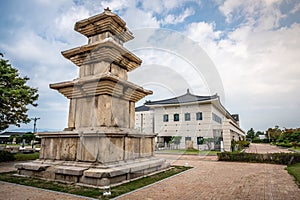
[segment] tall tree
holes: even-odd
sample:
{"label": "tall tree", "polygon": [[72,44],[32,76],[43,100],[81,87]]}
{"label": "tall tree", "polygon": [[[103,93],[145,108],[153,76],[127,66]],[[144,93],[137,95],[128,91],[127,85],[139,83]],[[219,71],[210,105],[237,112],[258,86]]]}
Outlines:
{"label": "tall tree", "polygon": [[9,125],[13,125],[20,126],[21,123],[29,123],[30,121],[27,114],[28,108],[25,106],[29,105],[36,106],[38,105],[34,102],[38,99],[37,89],[27,86],[26,83],[29,79],[27,76],[23,78],[18,75],[18,70],[12,67],[8,60],[3,59],[3,55],[4,54],[0,53],[0,131],[5,129],[9,127]]}
{"label": "tall tree", "polygon": [[255,138],[255,132],[253,128],[251,128],[251,129],[247,131],[247,135],[246,136],[247,138],[251,138],[251,139]]}
{"label": "tall tree", "polygon": [[280,126],[275,126],[275,128],[269,128],[266,132],[267,136],[273,141],[276,142],[274,141],[278,140],[282,133],[282,130],[278,127]]}

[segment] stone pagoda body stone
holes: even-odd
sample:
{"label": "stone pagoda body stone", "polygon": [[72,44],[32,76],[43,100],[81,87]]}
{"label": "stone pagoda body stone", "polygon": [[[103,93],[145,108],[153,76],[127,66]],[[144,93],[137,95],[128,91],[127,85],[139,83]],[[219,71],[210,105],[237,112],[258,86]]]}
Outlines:
{"label": "stone pagoda body stone", "polygon": [[19,174],[69,182],[100,186],[117,183],[157,171],[170,166],[162,159],[155,158],[153,153],[155,144],[154,140],[155,134],[142,134],[134,129],[135,111],[135,103],[153,92],[127,81],[127,73],[140,66],[142,60],[123,47],[123,43],[133,39],[132,33],[127,29],[126,24],[120,17],[113,13],[108,8],[102,13],[75,23],[75,30],[88,37],[88,44],[62,52],[63,56],[79,67],[79,77],[71,81],[50,84],[50,88],[57,90],[70,100],[69,107],[68,126],[63,132],[51,132],[39,133],[41,140],[40,158],[30,163],[23,163],[16,165]]}

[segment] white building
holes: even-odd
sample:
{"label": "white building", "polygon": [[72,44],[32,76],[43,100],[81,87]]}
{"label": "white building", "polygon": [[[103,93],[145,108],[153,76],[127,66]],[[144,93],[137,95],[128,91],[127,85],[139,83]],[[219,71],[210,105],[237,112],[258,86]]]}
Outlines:
{"label": "white building", "polygon": [[178,147],[183,149],[189,147],[205,149],[207,145],[200,142],[205,138],[210,138],[214,140],[212,147],[216,149],[220,149],[221,140],[223,141],[225,151],[230,151],[231,147],[231,140],[241,140],[245,137],[245,133],[239,126],[239,119],[238,115],[232,115],[225,109],[221,103],[218,95],[208,96],[198,96],[191,94],[187,89],[187,93],[181,96],[157,101],[148,101],[142,106],[136,108],[135,119],[136,117],[135,127],[143,133],[157,133],[157,143],[158,147],[164,147],[170,143],[170,141],[175,139]]}

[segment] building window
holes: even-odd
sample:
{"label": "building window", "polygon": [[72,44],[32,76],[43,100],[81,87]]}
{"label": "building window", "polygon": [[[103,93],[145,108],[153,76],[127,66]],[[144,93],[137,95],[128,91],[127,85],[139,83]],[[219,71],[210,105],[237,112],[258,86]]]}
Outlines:
{"label": "building window", "polygon": [[204,138],[202,137],[197,137],[197,145],[201,145],[204,144]]}
{"label": "building window", "polygon": [[196,115],[196,120],[202,120],[202,112],[197,112]]}
{"label": "building window", "polygon": [[220,117],[214,113],[212,113],[212,119],[216,122],[221,124],[222,122],[222,121],[221,117]]}
{"label": "building window", "polygon": [[190,121],[190,113],[185,113],[185,121]]}
{"label": "building window", "polygon": [[168,114],[164,114],[166,115],[163,115],[163,122],[168,122],[169,121]]}
{"label": "building window", "polygon": [[174,121],[179,121],[179,114],[174,114]]}

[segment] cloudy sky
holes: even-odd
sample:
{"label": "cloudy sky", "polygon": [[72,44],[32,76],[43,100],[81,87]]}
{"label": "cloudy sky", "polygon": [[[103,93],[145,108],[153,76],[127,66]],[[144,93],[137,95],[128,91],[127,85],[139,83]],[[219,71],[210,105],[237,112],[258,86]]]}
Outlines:
{"label": "cloudy sky", "polygon": [[[300,19],[300,2],[296,0],[253,0],[249,1],[231,0],[113,0],[109,1],[93,0],[61,0],[57,1],[49,0],[1,0],[0,5],[0,50],[13,66],[17,68],[22,76],[27,76],[31,79],[28,84],[39,89],[40,96],[37,108],[30,108],[29,117],[40,117],[38,124],[38,129],[49,129],[62,130],[67,124],[68,101],[56,91],[49,89],[49,84],[69,80],[76,78],[79,68],[63,57],[60,52],[87,43],[87,39],[73,30],[74,22],[102,12],[104,8],[108,7],[126,21],[127,25],[137,38],[124,45],[143,60],[142,66],[130,74],[130,81],[137,83],[148,89],[152,89],[155,93],[149,99],[156,100],[184,94],[187,88],[197,95],[209,95],[217,93],[221,96],[221,101],[230,112],[240,114],[241,126],[246,131],[252,127],[256,130],[265,130],[276,125],[283,127],[300,127]],[[151,41],[142,39],[151,32]],[[22,128],[32,128],[32,123],[22,126]],[[144,103],[145,99],[138,103]]]}

